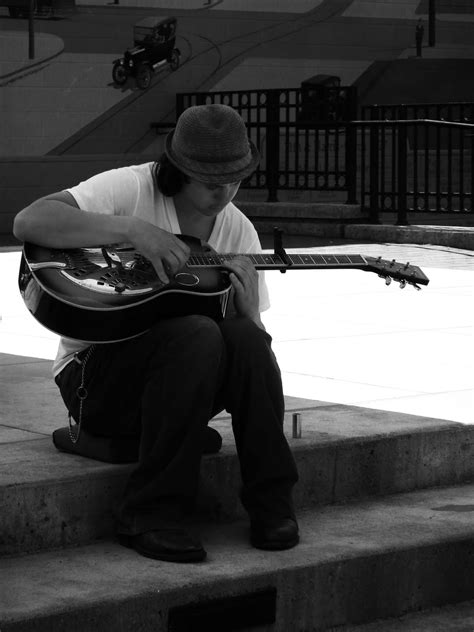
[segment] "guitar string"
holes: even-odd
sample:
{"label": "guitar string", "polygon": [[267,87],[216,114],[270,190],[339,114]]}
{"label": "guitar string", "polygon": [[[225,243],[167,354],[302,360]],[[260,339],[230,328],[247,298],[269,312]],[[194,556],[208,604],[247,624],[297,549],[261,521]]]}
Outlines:
{"label": "guitar string", "polygon": [[[243,253],[243,255],[236,253],[231,253],[208,255],[204,255],[195,253],[191,253],[188,261],[192,262],[196,265],[218,265],[239,256],[244,256],[250,258],[257,266],[261,263],[266,264],[279,265],[284,264],[280,256],[275,254],[261,254]],[[341,265],[350,264],[357,265],[365,262],[363,257],[359,254],[349,255],[333,255],[329,254],[325,255],[311,254],[287,254],[292,263],[309,264],[336,264]],[[86,263],[97,263],[105,261],[103,255],[99,253],[91,253],[86,250],[81,250],[77,258],[84,258]],[[137,256],[142,257],[139,253],[135,251],[132,256],[124,256],[121,251],[120,256],[122,263],[131,263]],[[75,259],[73,254],[71,259]]]}

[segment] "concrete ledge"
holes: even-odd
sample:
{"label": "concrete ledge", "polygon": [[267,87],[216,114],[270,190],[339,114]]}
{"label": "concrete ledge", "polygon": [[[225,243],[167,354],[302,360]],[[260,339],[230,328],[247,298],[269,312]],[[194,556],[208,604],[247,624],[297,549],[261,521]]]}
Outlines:
{"label": "concrete ledge", "polygon": [[474,629],[474,601],[468,601],[459,604],[449,605],[439,608],[424,610],[420,612],[410,613],[400,617],[384,620],[378,620],[374,622],[352,626],[347,626],[340,632],[432,632],[436,631],[443,632],[469,632]]}
{"label": "concrete ledge", "polygon": [[469,250],[474,250],[474,227],[420,225],[402,226],[359,224],[346,224],[343,233],[344,238],[354,240],[358,239],[379,242],[425,244],[438,245]]}
{"label": "concrete ledge", "polygon": [[257,218],[251,218],[254,225],[260,235],[272,234],[275,226],[283,229],[285,235],[304,237],[314,237],[324,239],[333,239],[344,240],[344,231],[345,225],[341,223],[333,222],[298,220],[296,223],[293,219],[277,218],[272,220]]}
{"label": "concrete ledge", "polygon": [[354,204],[354,205],[338,203],[320,202],[303,203],[297,202],[273,203],[253,202],[243,201],[237,203],[238,207],[251,219],[282,219],[298,221],[306,219],[321,221],[327,221],[356,220],[367,219],[367,214],[361,211],[360,205]]}
{"label": "concrete ledge", "polygon": [[[297,462],[300,478],[295,495],[296,506],[301,509],[326,504],[345,502],[369,496],[402,492],[434,486],[463,483],[474,479],[474,427],[451,422],[349,406],[320,404],[316,408],[302,410],[303,438],[291,439],[291,417],[287,416],[286,431]],[[0,460],[3,464],[2,483],[0,487],[0,531],[2,535],[0,554],[9,555],[84,543],[113,534],[113,508],[133,465],[112,465],[57,452],[48,438],[0,445]],[[220,418],[212,423],[224,437],[223,449],[219,454],[204,457],[201,470],[201,490],[196,515],[222,523],[242,518],[244,514],[239,502],[240,475],[229,418]]]}
{"label": "concrete ledge", "polygon": [[[2,560],[0,625],[3,632],[70,632],[124,630],[163,632],[189,629],[190,617],[202,616],[203,629],[224,629],[242,598],[271,592],[274,596],[265,628],[274,632],[294,630],[316,630],[398,616],[410,611],[465,601],[474,598],[474,548],[472,516],[474,485],[410,493],[353,505],[320,508],[300,515],[301,543],[290,551],[268,552],[252,549],[248,542],[248,525],[241,522],[223,526],[194,525],[208,552],[208,560],[200,564],[170,564],[145,558],[112,542],[105,542],[89,546]],[[181,627],[169,627],[177,608],[194,607],[186,620],[186,611],[181,610]],[[254,629],[249,620],[243,630]]]}
{"label": "concrete ledge", "polygon": [[260,218],[251,218],[260,234],[271,234],[275,225],[283,228],[286,234],[297,236],[309,236],[321,238],[330,238],[351,241],[378,243],[427,244],[442,246],[466,250],[474,250],[474,227],[428,226],[411,226],[379,225],[333,222],[296,220],[288,218],[276,218],[272,221]]}
{"label": "concrete ledge", "polygon": [[469,250],[474,250],[474,226],[417,225],[401,226],[395,224],[369,224],[367,214],[361,210],[360,205],[324,202],[282,202],[276,203],[243,201],[238,203],[239,207],[251,220],[261,234],[272,233],[274,226],[281,226],[287,234],[331,238],[376,242],[426,244],[430,244]]}
{"label": "concrete ledge", "polygon": [[287,234],[310,236],[325,238],[343,238],[345,223],[354,221],[359,222],[368,219],[358,205],[350,205],[339,203],[303,203],[297,202],[279,203],[245,202],[238,203],[239,208],[243,211],[252,222],[260,233],[271,233],[276,225],[283,228]]}

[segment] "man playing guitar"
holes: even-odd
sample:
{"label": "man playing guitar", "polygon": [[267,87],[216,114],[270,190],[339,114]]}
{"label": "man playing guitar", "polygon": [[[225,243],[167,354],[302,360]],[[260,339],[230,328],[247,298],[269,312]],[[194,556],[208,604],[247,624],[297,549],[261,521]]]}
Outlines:
{"label": "man playing guitar", "polygon": [[[263,325],[259,314],[270,306],[263,272],[257,272],[248,256],[229,259],[225,264],[232,286],[233,310],[221,321],[197,314],[161,318],[144,334],[125,340],[100,345],[62,337],[52,370],[65,404],[77,424],[70,440],[76,440],[81,430],[97,437],[140,437],[139,459],[117,508],[117,533],[121,542],[148,557],[175,562],[202,561],[207,555],[202,543],[183,526],[197,496],[200,462],[209,420],[224,408],[230,412],[242,477],[241,500],[250,518],[250,541],[257,548],[278,550],[295,546],[300,539],[292,501],[292,489],[298,478],[295,463],[283,432],[284,401],[279,367],[271,348],[271,338]],[[249,139],[242,119],[232,108],[222,105],[191,106],[180,116],[175,129],[168,135],[164,154],[159,161],[103,172],[69,189],[43,197],[21,211],[15,219],[14,232],[18,239],[51,248],[76,248],[128,243],[149,261],[164,285],[184,266],[190,254],[190,247],[176,235],[181,234],[199,238],[218,252],[261,253],[258,235],[250,222],[232,202],[242,180],[252,174],[259,161],[259,151]]]}

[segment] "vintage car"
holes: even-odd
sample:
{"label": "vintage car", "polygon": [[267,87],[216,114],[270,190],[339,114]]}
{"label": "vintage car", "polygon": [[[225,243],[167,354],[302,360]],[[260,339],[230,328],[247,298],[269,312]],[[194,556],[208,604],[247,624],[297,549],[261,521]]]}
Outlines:
{"label": "vintage car", "polygon": [[134,47],[126,50],[123,57],[114,61],[112,74],[115,84],[124,85],[130,75],[134,77],[139,88],[145,89],[149,87],[154,72],[159,68],[167,64],[173,71],[178,68],[180,61],[180,50],[175,47],[177,20],[173,17],[154,17],[150,16],[137,22],[134,27]]}

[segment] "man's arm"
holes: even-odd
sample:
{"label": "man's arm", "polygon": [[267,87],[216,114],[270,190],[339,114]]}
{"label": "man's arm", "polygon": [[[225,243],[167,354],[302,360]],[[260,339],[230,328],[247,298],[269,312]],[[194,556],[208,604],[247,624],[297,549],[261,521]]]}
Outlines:
{"label": "man's arm", "polygon": [[165,283],[169,282],[168,274],[174,274],[184,265],[189,255],[189,247],[172,234],[136,217],[117,216],[83,211],[78,206],[74,198],[69,192],[63,191],[41,198],[24,209],[15,217],[13,230],[15,237],[21,241],[27,241],[47,247],[60,248],[90,247],[119,242],[130,242],[142,255],[151,261],[160,279]]}
{"label": "man's arm", "polygon": [[54,248],[68,248],[94,246],[110,243],[125,241],[130,229],[130,218],[113,216],[97,213],[91,213],[80,210],[74,198],[70,193],[65,191],[46,196],[36,201],[18,213],[14,220],[13,233],[21,241],[30,241],[38,245]]}

